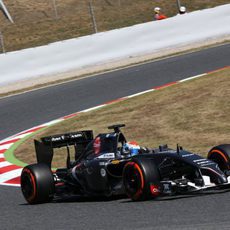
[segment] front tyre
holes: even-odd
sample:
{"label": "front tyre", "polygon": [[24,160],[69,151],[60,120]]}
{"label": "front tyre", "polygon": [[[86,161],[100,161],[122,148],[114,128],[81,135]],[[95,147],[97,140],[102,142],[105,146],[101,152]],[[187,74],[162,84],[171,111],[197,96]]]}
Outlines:
{"label": "front tyre", "polygon": [[55,188],[54,182],[53,175],[49,167],[45,164],[33,164],[27,166],[23,168],[21,175],[21,189],[24,197],[29,204],[33,204],[44,203],[51,201],[53,199]]}
{"label": "front tyre", "polygon": [[152,159],[142,158],[136,158],[126,164],[123,171],[123,183],[125,191],[128,197],[130,197],[133,201],[137,201],[146,200],[160,195],[160,176],[157,168],[153,160]]}
{"label": "front tyre", "polygon": [[219,168],[224,172],[230,170],[230,144],[224,144],[216,146],[209,151],[207,158],[213,161],[218,164]]}

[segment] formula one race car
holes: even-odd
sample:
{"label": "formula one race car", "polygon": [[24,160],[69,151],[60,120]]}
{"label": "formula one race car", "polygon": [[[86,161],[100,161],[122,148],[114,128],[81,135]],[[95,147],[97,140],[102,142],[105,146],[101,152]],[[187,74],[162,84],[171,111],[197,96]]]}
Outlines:
{"label": "formula one race car", "polygon": [[[92,131],[81,131],[46,137],[42,137],[40,141],[35,140],[35,147],[38,163],[26,166],[23,170],[21,176],[21,186],[22,192],[27,202],[31,204],[42,203],[48,202],[58,197],[75,195],[86,196],[105,196],[107,197],[120,194],[126,195],[135,201],[144,200],[165,195],[188,194],[208,189],[219,189],[225,187],[230,186],[230,145],[226,144],[217,146],[211,149],[208,155],[207,159],[185,150],[179,146],[174,150],[167,147],[167,145],[162,145],[155,149],[151,149],[143,148],[134,143],[127,142],[125,137],[119,129],[126,125],[114,125],[109,127],[113,132],[98,135],[94,139]],[[62,147],[67,147],[67,153],[66,168],[60,168],[53,172],[51,169],[51,164],[53,156],[53,149]],[[70,161],[70,151],[69,146],[74,146],[75,152],[75,161]]]}

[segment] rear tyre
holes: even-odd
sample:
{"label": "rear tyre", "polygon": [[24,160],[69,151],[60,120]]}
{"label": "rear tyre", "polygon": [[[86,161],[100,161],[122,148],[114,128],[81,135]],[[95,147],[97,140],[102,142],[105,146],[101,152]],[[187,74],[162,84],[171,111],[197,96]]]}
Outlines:
{"label": "rear tyre", "polygon": [[53,175],[49,167],[45,164],[33,164],[27,166],[23,168],[21,175],[21,189],[24,197],[29,204],[33,204],[44,203],[51,201],[53,199],[55,188],[54,182]]}
{"label": "rear tyre", "polygon": [[230,144],[224,144],[216,146],[209,151],[207,158],[217,163],[220,169],[224,172],[230,170]]}
{"label": "rear tyre", "polygon": [[153,160],[152,159],[142,158],[134,158],[134,159],[126,164],[123,171],[123,183],[125,191],[128,197],[129,197],[134,201],[138,201],[150,199],[150,198],[159,196],[160,194],[160,176],[157,168]]}

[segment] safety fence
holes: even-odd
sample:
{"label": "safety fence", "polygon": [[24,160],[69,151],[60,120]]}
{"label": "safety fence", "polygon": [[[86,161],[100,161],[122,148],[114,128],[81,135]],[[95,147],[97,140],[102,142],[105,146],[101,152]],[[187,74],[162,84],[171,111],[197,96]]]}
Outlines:
{"label": "safety fence", "polygon": [[[145,0],[70,0],[26,0],[20,1],[4,0],[8,10],[13,19],[14,23],[12,24],[0,13],[0,30],[4,36],[5,46],[5,50],[9,51],[46,44],[52,42],[91,34],[96,32],[100,32],[128,26],[153,20],[153,9],[159,1]],[[173,0],[173,13],[169,12],[172,15],[176,13],[177,9],[175,0]],[[172,5],[166,5],[165,8],[171,9]],[[169,0],[164,0],[161,2],[166,2]]]}
{"label": "safety fence", "polygon": [[[10,51],[47,44],[53,42],[86,35],[90,34],[128,26],[153,20],[154,14],[153,9],[157,6],[161,7],[164,12],[167,16],[172,16],[178,14],[178,7],[182,4],[188,6],[190,10],[194,10],[204,8],[206,3],[201,4],[200,0],[194,0],[192,5],[190,0],[103,0],[22,0],[24,1],[3,0],[12,18],[14,23],[10,23],[0,11],[0,30],[4,39],[4,44],[0,46],[5,46],[1,50]],[[216,2],[211,4],[209,0],[208,7],[215,6]],[[230,0],[219,0],[224,3]]]}

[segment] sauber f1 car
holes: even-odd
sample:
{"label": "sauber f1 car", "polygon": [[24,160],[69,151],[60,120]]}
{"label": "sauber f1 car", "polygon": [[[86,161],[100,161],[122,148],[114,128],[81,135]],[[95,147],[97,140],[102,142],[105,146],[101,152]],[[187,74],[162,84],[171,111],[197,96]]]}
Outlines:
{"label": "sauber f1 car", "polygon": [[[134,201],[144,200],[166,195],[185,194],[189,194],[209,189],[219,189],[224,188],[230,185],[230,144],[224,144],[211,148],[206,159],[194,153],[186,151],[182,147],[178,146],[175,150],[171,149],[166,145],[162,145],[157,148],[151,149],[144,148],[139,146],[135,143],[128,143],[120,128],[126,125],[114,125],[107,128],[114,130],[112,132],[100,134],[93,138],[93,131],[89,130],[44,137],[39,140],[34,140],[37,159],[37,163],[29,165],[23,168],[21,175],[21,189],[26,201],[30,204],[44,203],[60,197],[77,195],[90,197],[95,196],[109,197],[111,196],[125,194]],[[61,148],[64,147],[67,149],[67,154],[66,167],[57,169],[52,172],[51,164],[55,148]],[[70,146],[74,146],[75,158],[72,162],[70,156]]]}

